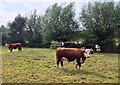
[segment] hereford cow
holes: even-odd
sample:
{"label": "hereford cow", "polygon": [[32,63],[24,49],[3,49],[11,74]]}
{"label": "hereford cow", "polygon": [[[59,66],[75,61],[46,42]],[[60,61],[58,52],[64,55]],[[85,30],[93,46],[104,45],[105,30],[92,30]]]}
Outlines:
{"label": "hereford cow", "polygon": [[[89,58],[90,56],[90,49],[85,49],[71,48],[57,48],[56,51],[56,58],[57,68],[59,66],[59,62],[60,62],[62,67],[63,67],[63,60],[66,59],[69,61],[67,62],[74,61],[76,59],[77,64],[76,65],[76,69],[78,65],[80,69],[82,63],[83,64],[85,62],[86,58]],[[81,60],[82,58],[82,62]]]}
{"label": "hereford cow", "polygon": [[11,52],[13,51],[11,50],[18,48],[18,51],[22,51],[21,47],[21,43],[15,43],[13,44],[8,44],[4,45],[7,46],[10,51]]}

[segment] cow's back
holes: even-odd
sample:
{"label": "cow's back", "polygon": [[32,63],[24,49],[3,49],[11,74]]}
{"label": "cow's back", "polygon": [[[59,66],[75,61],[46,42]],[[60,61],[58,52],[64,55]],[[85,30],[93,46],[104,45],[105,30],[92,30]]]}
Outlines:
{"label": "cow's back", "polygon": [[15,49],[21,47],[21,43],[17,43],[15,44],[9,44],[9,48],[11,48]]}
{"label": "cow's back", "polygon": [[60,59],[63,57],[67,58],[69,61],[74,61],[74,60],[83,56],[83,53],[81,49],[73,48],[57,48],[56,53],[57,58],[61,58]]}

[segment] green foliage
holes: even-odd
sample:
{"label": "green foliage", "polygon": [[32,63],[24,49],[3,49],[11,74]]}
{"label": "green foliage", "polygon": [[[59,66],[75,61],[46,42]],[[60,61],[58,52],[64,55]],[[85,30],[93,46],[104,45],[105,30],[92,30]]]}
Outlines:
{"label": "green foliage", "polygon": [[71,40],[75,38],[75,34],[78,28],[78,24],[77,23],[74,19],[75,13],[73,9],[73,5],[75,4],[72,3],[64,7],[62,6],[58,6],[58,4],[54,4],[51,8],[48,8],[44,16],[43,17],[43,34],[44,32],[43,37],[45,43],[45,41],[47,42],[51,42],[52,40],[59,41],[67,41]]}
{"label": "green foliage", "polygon": [[9,41],[9,37],[11,36],[8,35],[10,31],[10,29],[5,27],[3,26],[5,25],[1,25],[0,29],[0,33],[2,38],[2,45],[5,45],[7,41],[8,43]]}
{"label": "green foliage", "polygon": [[41,17],[37,15],[36,10],[35,10],[33,14],[31,14],[27,21],[26,26],[26,30],[25,31],[26,37],[25,38],[28,45],[26,46],[33,47],[41,47],[42,41],[42,36],[41,31],[42,33],[41,21]]}
{"label": "green foliage", "polygon": [[[86,45],[86,44],[93,44],[94,43],[95,44],[94,42],[96,42],[96,38],[94,34],[92,34],[92,30],[83,30],[80,32],[80,37],[83,41],[82,43],[83,45]],[[97,44],[97,43],[96,44]]]}
{"label": "green foliage", "polygon": [[[94,35],[95,39],[94,37],[95,41],[92,43],[97,43],[102,46],[102,50],[107,48],[105,47],[108,45],[108,47],[113,46],[114,44],[115,36],[117,31],[116,28],[118,28],[118,21],[115,21],[119,19],[116,16],[116,14],[119,18],[120,16],[119,14],[117,14],[117,10],[115,5],[114,2],[95,2],[93,3],[88,3],[88,5],[82,9],[81,15],[80,17],[80,21],[81,19],[83,26],[87,29],[85,30],[90,30],[91,32],[90,36],[91,35]],[[93,37],[90,41],[92,42]],[[107,50],[112,49],[114,48],[110,48]],[[107,43],[109,43],[109,46],[108,44]],[[105,52],[105,50],[103,51]]]}
{"label": "green foliage", "polygon": [[8,24],[10,28],[10,39],[11,43],[19,42],[24,43],[24,28],[26,24],[26,18],[21,16],[20,14],[17,16],[16,16],[14,21],[10,23],[8,23]]}
{"label": "green foliage", "polygon": [[115,21],[116,29],[115,27],[116,30],[115,35],[116,33],[116,37],[120,39],[120,2],[118,2],[115,7]]}

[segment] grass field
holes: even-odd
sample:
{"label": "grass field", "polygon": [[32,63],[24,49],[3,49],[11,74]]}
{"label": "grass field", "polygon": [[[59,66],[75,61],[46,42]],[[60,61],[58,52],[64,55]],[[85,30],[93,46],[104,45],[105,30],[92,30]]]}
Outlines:
{"label": "grass field", "polygon": [[118,54],[100,53],[95,53],[89,58],[88,58],[82,66],[82,70],[78,69],[75,68],[75,62],[70,62],[64,61],[64,68],[56,68],[55,57],[55,50],[50,49],[36,48],[23,48],[23,52],[17,52],[17,50],[13,50],[13,53],[10,53],[8,49],[6,47],[2,47],[2,75],[3,83],[118,83]]}

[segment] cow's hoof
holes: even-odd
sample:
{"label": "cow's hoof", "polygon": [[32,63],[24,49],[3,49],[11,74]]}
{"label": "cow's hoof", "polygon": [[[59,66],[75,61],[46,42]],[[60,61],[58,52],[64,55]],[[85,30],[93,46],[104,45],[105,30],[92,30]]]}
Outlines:
{"label": "cow's hoof", "polygon": [[59,68],[57,65],[56,68]]}

